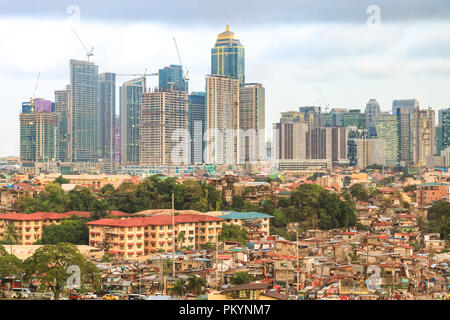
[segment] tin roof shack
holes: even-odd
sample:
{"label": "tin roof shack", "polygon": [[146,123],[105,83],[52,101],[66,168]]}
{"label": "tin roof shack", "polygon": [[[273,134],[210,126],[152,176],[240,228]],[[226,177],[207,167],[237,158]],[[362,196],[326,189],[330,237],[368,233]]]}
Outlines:
{"label": "tin roof shack", "polygon": [[414,251],[413,247],[405,244],[400,244],[402,245],[395,246],[393,250],[396,253],[400,254],[401,257],[409,257],[413,255],[413,251]]}
{"label": "tin roof shack", "polygon": [[332,237],[332,231],[330,230],[324,230],[310,229],[312,230],[307,230],[305,234],[305,238],[327,238]]}
{"label": "tin roof shack", "polygon": [[295,282],[296,271],[295,266],[296,266],[296,262],[295,258],[293,259],[289,259],[285,258],[287,259],[274,260],[273,263],[274,280],[279,284],[280,284],[286,285],[286,283],[289,285]]}
{"label": "tin roof shack", "polygon": [[285,240],[276,240],[275,243],[275,248],[274,252],[277,254],[284,255],[296,255],[297,253],[296,248],[298,243]]}
{"label": "tin roof shack", "polygon": [[269,286],[269,284],[265,283],[251,283],[247,284],[238,285],[231,287],[219,292],[208,294],[208,300],[277,300],[273,298],[263,295]]}
{"label": "tin roof shack", "polygon": [[445,247],[445,242],[444,240],[440,240],[440,234],[438,233],[432,233],[430,234],[424,234],[423,239],[424,246],[426,250],[429,250],[434,252],[438,252],[442,251]]}
{"label": "tin roof shack", "polygon": [[406,274],[405,269],[403,264],[399,262],[394,263],[381,263],[377,265],[381,271],[381,287],[389,287],[393,290],[398,290],[407,291],[409,286],[409,280]]}
{"label": "tin roof shack", "polygon": [[357,251],[357,255],[358,255],[361,262],[361,263],[366,264],[376,264],[386,262],[391,262],[400,261],[400,254],[398,253],[386,252],[378,252],[374,251],[370,252],[361,251]]}

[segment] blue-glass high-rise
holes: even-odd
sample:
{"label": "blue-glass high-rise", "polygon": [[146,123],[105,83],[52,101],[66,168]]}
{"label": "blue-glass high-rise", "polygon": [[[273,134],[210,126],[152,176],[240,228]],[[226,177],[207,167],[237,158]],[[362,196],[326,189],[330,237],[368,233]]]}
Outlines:
{"label": "blue-glass high-rise", "polygon": [[189,116],[189,128],[191,143],[190,147],[191,159],[192,164],[203,164],[203,155],[205,144],[203,138],[206,128],[206,99],[205,92],[193,92],[188,96],[189,102],[188,114]]}
{"label": "blue-glass high-rise", "polygon": [[245,50],[238,39],[234,39],[234,33],[230,31],[229,25],[227,23],[226,31],[219,34],[214,47],[211,51],[211,75],[218,75],[227,76],[235,79],[239,79],[241,84],[245,84]]}
{"label": "blue-glass high-rise", "polygon": [[159,89],[162,91],[168,91],[172,90],[188,92],[188,81],[184,80],[182,67],[181,65],[170,65],[170,67],[164,67],[163,69],[159,69]]}

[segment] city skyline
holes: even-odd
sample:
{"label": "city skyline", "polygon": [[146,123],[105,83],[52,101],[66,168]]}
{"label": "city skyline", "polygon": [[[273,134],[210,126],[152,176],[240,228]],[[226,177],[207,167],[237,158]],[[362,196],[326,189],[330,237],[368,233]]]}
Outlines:
{"label": "city skyline", "polygon": [[[246,48],[246,82],[261,82],[266,88],[266,127],[269,131],[273,123],[279,122],[280,112],[296,110],[303,105],[318,105],[319,96],[314,88],[319,86],[329,106],[363,110],[369,99],[376,98],[382,111],[391,110],[392,100],[414,98],[419,99],[421,107],[437,110],[449,107],[449,97],[445,90],[445,83],[450,72],[449,50],[445,51],[450,35],[449,28],[445,28],[448,22],[431,22],[431,12],[420,13],[415,2],[412,7],[417,14],[417,22],[402,18],[397,21],[391,16],[393,8],[387,9],[380,4],[382,21],[377,31],[366,26],[366,21],[369,16],[361,5],[360,19],[345,17],[325,20],[321,16],[314,22],[311,17],[303,24],[293,21],[282,23],[277,19],[247,22],[238,14],[227,12],[206,28],[199,23],[179,22],[184,26],[168,21],[144,22],[138,18],[111,23],[95,15],[89,4],[80,3],[81,21],[75,28],[86,46],[95,48],[91,61],[99,66],[99,72],[130,73],[142,73],[147,66],[152,73],[163,67],[179,63],[173,39],[177,37],[184,68],[190,71],[189,91],[205,91],[205,75],[210,71],[210,51],[218,34],[225,30],[227,14],[230,16],[230,28]],[[0,25],[8,24],[9,34],[1,27],[0,36],[6,49],[5,58],[0,66],[3,70],[0,82],[6,88],[3,98],[7,106],[0,122],[1,133],[10,135],[12,139],[2,139],[0,156],[19,155],[18,115],[21,103],[28,100],[36,82],[37,73],[42,72],[36,96],[54,101],[54,91],[64,89],[69,79],[68,63],[70,59],[85,60],[84,49],[69,28],[70,14],[65,13],[68,6],[62,8],[59,15],[49,11],[50,16],[37,14],[19,17],[13,14],[0,17]],[[152,41],[128,47],[141,34],[151,35]],[[42,45],[49,50],[23,50],[24,43],[35,47]],[[130,78],[118,77],[116,90]],[[157,84],[157,79],[149,79],[149,87],[154,88]],[[60,43],[53,43],[55,38],[61,39]],[[439,13],[445,17],[447,10]],[[13,49],[18,54],[10,56]],[[348,59],[351,52],[354,59]],[[119,106],[116,101],[116,115]],[[434,47],[427,51],[425,47]]]}

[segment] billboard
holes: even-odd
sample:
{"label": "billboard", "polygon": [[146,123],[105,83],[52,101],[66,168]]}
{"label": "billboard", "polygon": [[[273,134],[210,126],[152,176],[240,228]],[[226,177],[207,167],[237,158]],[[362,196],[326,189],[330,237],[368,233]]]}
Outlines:
{"label": "billboard", "polygon": [[52,101],[48,100],[40,99],[35,99],[34,102],[35,112],[42,113],[54,112],[53,111],[53,105]]}

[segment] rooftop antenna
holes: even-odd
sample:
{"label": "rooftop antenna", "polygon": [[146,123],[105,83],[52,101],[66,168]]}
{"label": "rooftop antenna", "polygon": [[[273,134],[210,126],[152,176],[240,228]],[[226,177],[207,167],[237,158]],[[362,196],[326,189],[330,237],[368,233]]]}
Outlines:
{"label": "rooftop antenna", "polygon": [[89,62],[90,58],[90,57],[94,55],[93,53],[94,47],[90,47],[92,48],[89,50],[88,49],[80,38],[75,30],[76,29],[71,28],[74,33],[80,42],[83,47],[84,47],[86,54],[87,58],[87,62]]}

